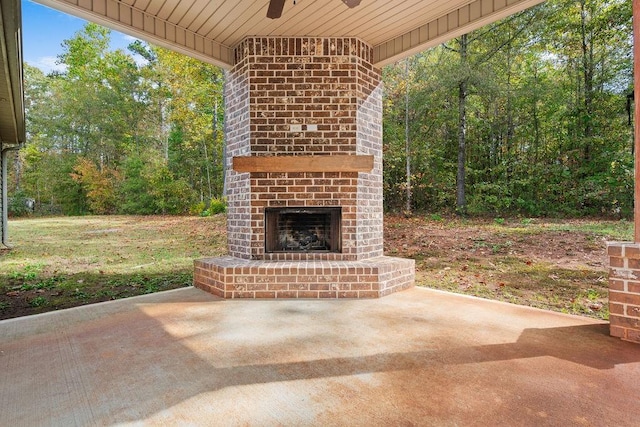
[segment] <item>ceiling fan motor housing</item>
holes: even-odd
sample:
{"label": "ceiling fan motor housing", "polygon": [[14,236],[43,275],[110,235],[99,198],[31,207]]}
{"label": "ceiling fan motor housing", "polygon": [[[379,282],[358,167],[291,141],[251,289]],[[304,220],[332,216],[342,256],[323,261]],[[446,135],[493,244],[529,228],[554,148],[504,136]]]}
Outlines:
{"label": "ceiling fan motor housing", "polygon": [[[285,1],[287,0],[270,0],[269,6],[267,12],[267,17],[271,19],[277,19],[281,17],[284,9]],[[344,4],[350,8],[354,8],[360,4],[361,0],[342,0]],[[293,0],[293,4],[296,5],[296,0]]]}

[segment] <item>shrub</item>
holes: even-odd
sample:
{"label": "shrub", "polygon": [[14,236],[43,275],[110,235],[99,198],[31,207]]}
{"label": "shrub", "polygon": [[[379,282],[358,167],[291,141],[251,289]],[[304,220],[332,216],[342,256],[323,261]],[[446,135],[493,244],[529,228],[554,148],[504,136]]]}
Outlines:
{"label": "shrub", "polygon": [[146,178],[143,174],[147,162],[142,157],[136,156],[132,156],[127,159],[122,166],[123,174],[123,180],[120,185],[118,195],[120,200],[119,213],[128,214],[141,214],[145,215],[155,213],[158,209],[154,197],[150,195],[151,186]]}
{"label": "shrub", "polygon": [[100,168],[90,160],[85,158],[79,157],[76,163],[71,174],[72,179],[82,185],[83,189],[86,191],[86,195],[91,212],[97,214],[109,214],[115,211],[117,204],[116,190],[117,182],[120,178],[118,172],[105,166]]}
{"label": "shrub", "polygon": [[211,215],[213,215],[226,212],[227,207],[227,203],[225,198],[212,198],[210,202],[210,205],[208,210]]}
{"label": "shrub", "polygon": [[201,215],[205,210],[206,206],[204,200],[193,205],[189,208],[189,211],[190,215]]}
{"label": "shrub", "polygon": [[35,203],[33,199],[27,198],[23,191],[18,190],[8,200],[8,211],[9,215],[16,217],[25,216],[33,212],[34,203]]}

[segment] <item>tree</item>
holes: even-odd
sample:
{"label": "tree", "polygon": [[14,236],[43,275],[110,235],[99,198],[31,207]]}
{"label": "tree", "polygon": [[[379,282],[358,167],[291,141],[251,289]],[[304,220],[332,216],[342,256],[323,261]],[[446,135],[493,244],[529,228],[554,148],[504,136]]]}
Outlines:
{"label": "tree", "polygon": [[[167,148],[169,164],[179,177],[186,179],[194,189],[198,190],[201,200],[210,200],[213,196],[222,197],[223,167],[223,134],[221,130],[224,114],[222,97],[223,93],[222,85],[224,78],[221,69],[161,48],[153,48],[157,61],[156,67],[168,93],[167,107],[165,112],[170,131],[167,137]],[[173,167],[178,164],[190,166],[187,168]]]}
{"label": "tree", "polygon": [[[631,86],[630,3],[623,0],[551,0],[538,6],[383,69],[385,88],[383,103],[383,147],[385,208],[403,212],[448,210],[471,214],[576,215],[631,212],[633,179],[632,134],[624,112],[625,97]],[[22,165],[13,177],[27,195],[61,207],[65,213],[109,212],[144,213],[185,212],[189,204],[223,195],[223,73],[215,67],[142,42],[132,43],[128,52],[108,50],[109,31],[90,24],[65,43],[65,50],[59,59],[67,71],[47,75],[27,65],[25,71],[28,144],[19,157]],[[134,61],[133,54],[146,59],[141,65]]]}
{"label": "tree", "polygon": [[[219,69],[196,60],[139,42],[132,43],[128,52],[109,50],[110,31],[94,24],[88,24],[63,44],[64,51],[57,60],[66,67],[64,72],[46,75],[31,66],[26,69],[29,143],[24,156],[26,183],[39,199],[62,205],[65,213],[109,213],[119,211],[130,213],[185,213],[198,193],[201,200],[210,200],[213,195],[221,197],[222,185],[222,86],[223,75]],[[146,59],[140,65],[134,60],[132,53]],[[56,170],[49,166],[58,164]]]}
{"label": "tree", "polygon": [[456,211],[460,214],[466,214],[465,182],[466,149],[467,127],[467,107],[466,107],[468,92],[469,76],[466,71],[468,67],[468,34],[463,34],[458,40],[460,60],[460,64],[461,76],[458,82],[458,155],[456,182]]}
{"label": "tree", "polygon": [[116,171],[104,166],[100,168],[91,161],[85,158],[80,157],[73,168],[73,172],[70,174],[72,179],[80,184],[86,192],[90,212],[96,214],[108,214],[115,213],[117,206],[116,191],[119,175]]}
{"label": "tree", "polygon": [[[400,164],[406,160],[400,124],[405,106],[409,105],[411,152],[411,173],[413,209],[436,210],[452,206],[473,213],[541,215],[546,214],[579,215],[631,211],[631,132],[624,117],[624,98],[631,85],[630,10],[628,1],[592,1],[572,2],[559,0],[545,3],[418,55],[410,63],[411,82],[402,82],[400,66],[387,66],[384,71],[385,87],[384,114],[385,208],[403,210],[394,203],[401,198],[406,179]],[[409,104],[403,96],[402,88],[409,88]],[[455,199],[446,195],[455,187]]]}

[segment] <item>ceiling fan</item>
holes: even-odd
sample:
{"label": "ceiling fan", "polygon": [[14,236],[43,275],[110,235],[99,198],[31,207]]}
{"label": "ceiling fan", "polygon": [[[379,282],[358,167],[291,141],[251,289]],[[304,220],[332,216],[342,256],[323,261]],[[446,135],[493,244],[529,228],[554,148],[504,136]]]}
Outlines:
{"label": "ceiling fan", "polygon": [[[281,17],[284,7],[286,0],[270,0],[270,1],[267,13],[267,17],[272,19],[276,19]],[[341,0],[350,8],[354,8],[360,4],[361,0]],[[294,5],[296,1],[294,0]]]}

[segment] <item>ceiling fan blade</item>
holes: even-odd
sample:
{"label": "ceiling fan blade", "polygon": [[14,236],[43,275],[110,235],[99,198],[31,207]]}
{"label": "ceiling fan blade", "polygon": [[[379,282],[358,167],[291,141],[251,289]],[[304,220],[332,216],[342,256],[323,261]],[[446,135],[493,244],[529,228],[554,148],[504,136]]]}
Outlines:
{"label": "ceiling fan blade", "polygon": [[342,0],[349,8],[353,8],[359,5],[361,1],[362,0]]}
{"label": "ceiling fan blade", "polygon": [[276,19],[281,17],[284,8],[285,2],[287,0],[270,0],[269,7],[267,13],[267,17],[272,19]]}

